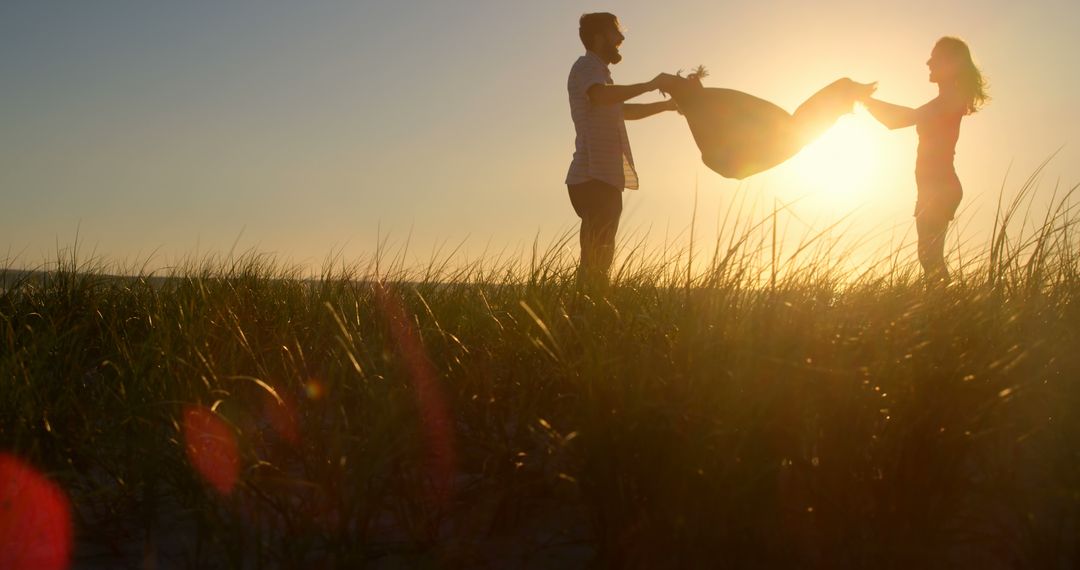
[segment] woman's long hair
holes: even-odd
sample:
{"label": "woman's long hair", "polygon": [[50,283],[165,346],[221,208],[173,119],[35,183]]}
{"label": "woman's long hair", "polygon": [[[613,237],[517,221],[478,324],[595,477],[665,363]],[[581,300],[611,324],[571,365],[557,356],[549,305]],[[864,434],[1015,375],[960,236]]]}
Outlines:
{"label": "woman's long hair", "polygon": [[956,83],[959,93],[963,97],[966,108],[969,114],[978,111],[990,98],[987,92],[987,82],[974,62],[968,45],[958,38],[946,36],[939,39],[934,49],[942,49],[957,62],[957,72]]}

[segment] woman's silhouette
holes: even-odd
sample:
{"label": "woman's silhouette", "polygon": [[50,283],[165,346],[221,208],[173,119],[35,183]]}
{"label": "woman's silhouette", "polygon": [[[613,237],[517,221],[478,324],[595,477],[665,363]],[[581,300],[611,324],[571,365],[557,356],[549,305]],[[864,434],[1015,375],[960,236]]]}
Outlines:
{"label": "woman's silhouette", "polygon": [[917,109],[887,103],[868,97],[864,102],[872,115],[888,128],[893,129],[915,126],[919,138],[915,172],[918,192],[915,213],[918,242],[918,256],[928,283],[948,282],[949,276],[944,257],[945,234],[962,198],[962,188],[954,168],[954,155],[962,118],[977,111],[988,99],[985,80],[973,61],[969,48],[962,40],[952,37],[943,37],[936,43],[926,64],[929,68],[929,81],[938,84],[939,93],[937,97]]}

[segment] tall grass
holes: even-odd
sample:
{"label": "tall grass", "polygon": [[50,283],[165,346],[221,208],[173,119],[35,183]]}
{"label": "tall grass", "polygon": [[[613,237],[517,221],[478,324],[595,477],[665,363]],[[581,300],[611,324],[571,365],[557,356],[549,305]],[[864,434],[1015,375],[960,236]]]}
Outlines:
{"label": "tall grass", "polygon": [[[953,285],[927,291],[905,252],[887,251],[869,269],[844,270],[843,240],[809,234],[794,252],[777,252],[774,216],[732,224],[704,258],[691,250],[654,255],[629,242],[608,291],[586,294],[576,288],[569,235],[535,251],[530,261],[432,262],[418,270],[385,253],[351,265],[332,257],[316,279],[256,253],[190,263],[165,278],[111,278],[104,263],[64,253],[50,272],[8,284],[0,299],[0,449],[20,455],[62,486],[72,499],[79,563],[180,566],[277,567],[392,565],[686,567],[1074,567],[1080,560],[1080,438],[1080,324],[1077,223],[1069,189],[1039,216],[1025,210],[1039,179],[1034,175],[998,212],[994,234],[984,249],[953,253]],[[236,441],[236,485],[217,487],[193,463],[186,413],[201,409]]]}

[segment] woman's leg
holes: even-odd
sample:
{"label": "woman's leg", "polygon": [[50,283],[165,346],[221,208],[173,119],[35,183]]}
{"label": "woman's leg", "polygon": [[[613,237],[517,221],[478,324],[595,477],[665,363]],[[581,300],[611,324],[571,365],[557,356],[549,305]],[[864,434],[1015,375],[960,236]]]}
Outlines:
{"label": "woman's leg", "polygon": [[924,272],[924,276],[929,284],[948,283],[950,278],[944,256],[945,238],[949,220],[947,216],[939,212],[923,211],[916,216],[916,226],[918,238],[918,256]]}

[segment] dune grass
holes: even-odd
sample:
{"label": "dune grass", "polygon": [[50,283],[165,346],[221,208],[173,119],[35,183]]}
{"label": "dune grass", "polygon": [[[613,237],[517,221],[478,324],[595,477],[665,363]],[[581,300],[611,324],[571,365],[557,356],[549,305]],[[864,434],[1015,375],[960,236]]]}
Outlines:
{"label": "dune grass", "polygon": [[[891,252],[875,268],[856,273],[838,268],[835,242],[810,240],[800,256],[777,259],[770,224],[747,222],[713,245],[710,261],[690,267],[688,251],[657,258],[630,250],[606,292],[578,292],[565,238],[523,263],[432,264],[416,271],[382,255],[347,267],[334,259],[316,279],[257,254],[192,263],[163,280],[109,277],[104,265],[66,255],[46,275],[7,286],[0,297],[0,449],[20,456],[57,482],[71,498],[79,563],[207,567],[493,566],[498,567],[1070,567],[1080,562],[1080,297],[1080,242],[1068,195],[1057,198],[1044,216],[1024,210],[1035,186],[1035,176],[1001,206],[991,242],[953,261],[954,283],[927,291],[907,254]],[[200,437],[218,442],[206,465],[197,460]]]}

